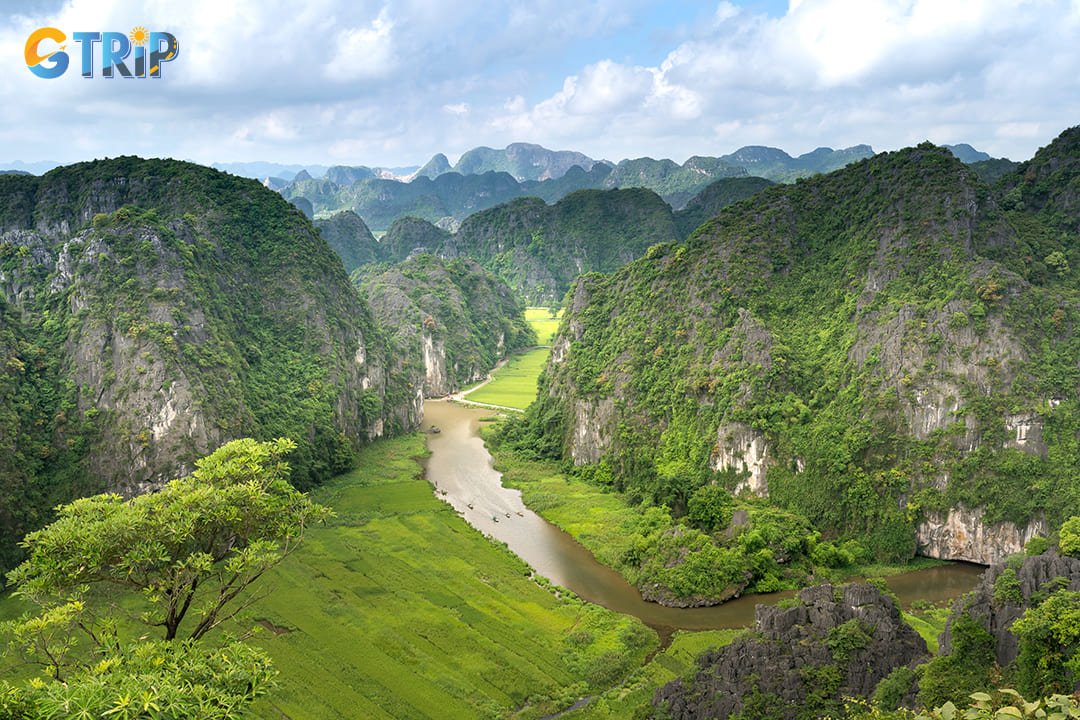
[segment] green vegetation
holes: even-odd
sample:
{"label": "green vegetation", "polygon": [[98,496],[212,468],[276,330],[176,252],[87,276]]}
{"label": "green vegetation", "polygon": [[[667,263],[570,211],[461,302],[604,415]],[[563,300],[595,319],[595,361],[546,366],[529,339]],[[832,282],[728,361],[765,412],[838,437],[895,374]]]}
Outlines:
{"label": "green vegetation", "polygon": [[553,344],[555,335],[558,329],[563,312],[562,308],[556,309],[552,315],[552,308],[529,307],[525,309],[525,319],[536,333],[538,345],[549,346]]}
{"label": "green vegetation", "polygon": [[929,651],[936,656],[939,646],[939,636],[945,629],[949,611],[945,608],[931,608],[917,610],[913,609],[911,613],[903,613],[903,620],[917,631],[927,644]]}
{"label": "green vegetation", "polygon": [[[1075,694],[1071,695],[1055,694],[1051,695],[1039,694],[1028,696],[1036,699],[1028,701],[1018,692],[1010,688],[1002,688],[991,693],[985,692],[974,692],[969,695],[970,700],[963,716],[966,720],[995,720],[999,718],[1014,718],[1020,720],[1042,720],[1046,718],[1062,720],[1080,715],[1080,702]],[[918,716],[918,720],[952,720],[958,716],[959,710],[955,703],[948,702],[941,706],[926,711]],[[862,720],[873,715],[853,715],[852,720]],[[905,717],[913,718],[915,714],[910,714]]]}
{"label": "green vegetation", "polygon": [[638,621],[577,600],[563,591],[561,599],[531,576],[525,564],[472,529],[435,495],[414,459],[425,452],[423,435],[413,435],[373,444],[362,451],[361,469],[319,487],[312,499],[335,508],[335,518],[308,532],[304,545],[265,578],[277,590],[250,610],[250,618],[270,629],[258,642],[280,672],[277,691],[254,705],[257,717],[382,718],[538,718],[567,707],[581,696],[602,691],[622,681],[656,645],[655,635]]}
{"label": "green vegetation", "polygon": [[[505,433],[510,445],[551,459],[590,458],[595,471],[631,505],[666,506],[675,520],[684,517],[697,490],[714,484],[732,493],[747,478],[750,446],[768,447],[764,466],[770,501],[791,518],[792,540],[821,532],[819,564],[903,562],[915,554],[915,527],[923,520],[957,506],[984,509],[983,521],[1025,523],[1044,514],[1054,523],[1080,510],[1080,493],[1071,478],[1080,459],[1080,375],[1068,369],[1080,366],[1080,257],[1070,256],[1078,218],[1068,190],[1080,175],[1080,130],[1074,129],[991,189],[950,154],[929,144],[864,160],[840,172],[762,191],[751,199],[729,206],[682,244],[656,244],[640,259],[614,274],[581,276],[567,301],[575,331],[566,358],[546,372],[525,423]],[[690,550],[710,577],[727,576],[727,539],[715,535]],[[1010,423],[1033,414],[1042,420],[1046,456],[1020,446]],[[806,544],[794,553],[772,551],[798,564]],[[854,540],[869,558],[843,551]],[[586,408],[612,407],[602,421]]]}
{"label": "green vegetation", "polygon": [[721,158],[726,161],[745,168],[752,174],[775,182],[788,183],[822,173],[829,173],[855,162],[873,156],[873,149],[867,145],[858,145],[838,150],[822,147],[794,158],[782,150],[776,148],[757,146],[747,146]]}
{"label": "green vegetation", "polygon": [[651,700],[659,687],[678,678],[691,676],[697,669],[696,658],[703,653],[728,644],[745,631],[740,629],[696,632],[679,631],[675,633],[670,645],[651,659],[649,663],[636,671],[622,684],[607,691],[582,708],[565,715],[566,720],[623,720],[648,717],[652,710]]}
{"label": "green vegetation", "polygon": [[[429,254],[420,254],[365,279],[362,270],[354,274],[380,325],[391,329],[391,345],[396,351],[401,373],[408,375],[412,387],[422,386],[427,397],[444,395],[484,375],[503,357],[517,350],[536,345],[536,334],[523,318],[523,310],[511,289],[468,257],[447,262]],[[442,378],[429,377],[427,364],[441,365],[444,371]]]}
{"label": "green vegetation", "polygon": [[500,278],[529,303],[545,305],[561,301],[576,277],[583,271],[612,272],[642,254],[652,243],[679,240],[671,208],[653,192],[641,189],[618,190],[578,190],[549,206],[542,199],[533,197],[522,198],[468,215],[454,235],[412,217],[396,221],[383,240],[395,260],[402,260],[418,249],[433,254],[467,255]]}
{"label": "green vegetation", "polygon": [[[62,167],[41,176],[0,176],[0,263],[13,291],[0,309],[0,347],[7,358],[0,372],[0,567],[10,567],[20,559],[15,541],[49,521],[54,507],[80,495],[162,481],[224,439],[292,437],[298,445],[291,458],[293,484],[304,489],[351,467],[356,448],[381,426],[389,433],[409,426],[407,380],[395,375],[362,391],[364,377],[382,378],[387,362],[385,344],[365,303],[348,282],[341,263],[300,212],[259,183],[184,162],[126,157]],[[367,363],[361,367],[354,361],[361,348]]]}
{"label": "green vegetation", "polygon": [[[230,442],[197,463],[191,476],[169,482],[162,490],[126,500],[117,495],[101,495],[77,500],[58,509],[58,519],[44,529],[28,534],[22,542],[30,557],[7,576],[19,595],[51,610],[85,605],[89,589],[101,585],[143,595],[153,608],[142,617],[147,626],[163,628],[163,640],[174,640],[190,610],[198,616],[187,637],[197,641],[236,613],[228,606],[242,606],[252,600],[248,587],[295,549],[302,540],[306,527],[327,517],[327,509],[312,503],[289,485],[285,456],[297,446],[285,439],[262,443],[247,439]],[[94,616],[77,620],[81,628],[96,638],[111,630],[93,627]],[[58,677],[63,662],[51,651],[48,671]]]}
{"label": "green vegetation", "polygon": [[340,185],[329,179],[309,179],[290,183],[281,194],[287,199],[306,198],[311,202],[317,217],[347,209],[360,216],[373,231],[387,231],[398,218],[409,216],[435,223],[450,216],[460,221],[471,212],[492,207],[523,195],[522,186],[509,174],[502,172],[490,172],[480,175],[462,175],[451,171],[432,179],[421,176],[408,183],[380,178],[361,178],[350,184]]}
{"label": "green vegetation", "polygon": [[495,405],[524,410],[534,401],[536,394],[536,382],[547,362],[549,349],[545,347],[540,347],[518,353],[510,357],[507,364],[492,373],[492,381],[486,385],[471,392],[466,397],[466,401]]}
{"label": "green vegetation", "polygon": [[[106,717],[235,718],[254,698],[267,693],[273,673],[264,655],[235,642],[210,641],[207,635],[261,596],[250,587],[301,543],[306,526],[325,517],[328,511],[294,490],[287,482],[289,468],[282,458],[296,446],[288,440],[259,443],[248,439],[231,442],[198,462],[191,476],[170,482],[161,491],[126,501],[114,494],[85,498],[60,508],[58,520],[24,538],[30,557],[7,576],[17,594],[39,607],[2,627],[14,652],[25,664],[41,666],[50,683],[35,676],[23,687],[0,684],[0,717]],[[130,629],[135,617],[145,627],[161,628],[161,643]]]}
{"label": "green vegetation", "polygon": [[539,166],[520,163],[521,157],[508,158],[504,152],[479,148],[463,155],[454,171],[435,174],[421,173],[409,183],[370,177],[332,176],[320,180],[306,179],[290,183],[282,193],[287,200],[303,198],[310,202],[316,216],[322,217],[346,210],[361,216],[374,232],[386,231],[402,218],[418,219],[434,224],[448,218],[460,222],[474,213],[522,198],[538,198],[548,203],[556,203],[568,195],[581,190],[607,190],[619,188],[648,189],[676,208],[681,208],[711,183],[719,179],[746,176],[747,170],[719,158],[693,157],[680,167],[670,160],[637,159],[624,162],[614,169],[602,163],[593,164],[589,171],[575,165],[554,177],[541,180],[533,176]]}
{"label": "green vegetation", "polygon": [[1036,605],[1027,609],[1022,617],[1013,624],[1011,631],[1020,638],[1020,654],[1017,660],[1019,691],[1030,696],[1073,692],[1080,678],[1080,593],[1058,590]]}
{"label": "green vegetation", "polygon": [[919,702],[926,707],[934,707],[949,702],[960,702],[971,693],[991,687],[991,677],[995,662],[995,643],[993,638],[975,619],[962,611],[953,624],[951,629],[952,641],[950,654],[936,657],[929,663],[920,668],[921,676],[919,682]]}
{"label": "green vegetation", "polygon": [[646,157],[623,161],[610,172],[604,183],[604,188],[647,188],[659,195],[674,208],[679,209],[711,183],[720,178],[745,177],[748,170],[720,158],[695,156],[690,158],[681,166],[668,159],[656,160]]}
{"label": "green vegetation", "polygon": [[681,238],[689,237],[697,228],[720,213],[725,207],[750,197],[773,185],[772,181],[757,177],[722,178],[708,185],[696,196],[686,203],[685,207],[674,214]]}
{"label": "green vegetation", "polygon": [[342,260],[347,273],[351,273],[359,267],[376,263],[384,262],[390,257],[385,245],[377,241],[363,220],[353,212],[346,210],[334,214],[328,218],[314,221],[314,225],[332,249]]}
{"label": "green vegetation", "polygon": [[0,720],[40,720],[45,718],[98,719],[169,718],[179,720],[235,720],[245,717],[253,699],[266,694],[273,685],[274,673],[264,654],[236,641],[211,650],[198,644],[142,641],[106,654],[98,663],[78,674],[68,676],[65,682],[46,682],[39,679],[19,688],[0,683]]}
{"label": "green vegetation", "polygon": [[1073,557],[1080,557],[1080,516],[1070,516],[1062,525],[1059,532],[1058,549],[1061,554]]}
{"label": "green vegetation", "polygon": [[523,143],[514,143],[503,149],[493,149],[485,147],[479,147],[466,151],[453,167],[453,171],[463,175],[480,174],[491,172],[506,172],[521,180],[540,180],[545,177],[561,177],[569,170],[575,167],[582,171],[593,166],[594,162],[583,154],[570,151],[550,151],[538,145]]}
{"label": "green vegetation", "polygon": [[612,491],[610,471],[601,466],[587,466],[585,471],[566,476],[557,463],[534,458],[511,448],[506,433],[514,428],[512,422],[485,432],[505,485],[522,489],[524,503],[553,524],[567,531],[602,563],[619,571],[632,584],[668,599],[727,598],[747,592],[766,592],[803,586],[813,567],[808,555],[820,540],[802,520],[758,502],[738,501],[733,508],[747,514],[747,522],[729,537],[722,532],[712,534],[676,521],[668,506],[629,503],[625,494]]}

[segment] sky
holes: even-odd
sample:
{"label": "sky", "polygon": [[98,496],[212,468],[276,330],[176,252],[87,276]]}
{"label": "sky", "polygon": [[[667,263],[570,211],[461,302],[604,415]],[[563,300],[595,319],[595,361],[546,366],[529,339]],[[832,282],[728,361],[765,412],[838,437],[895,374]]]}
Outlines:
{"label": "sky", "polygon": [[[721,156],[748,144],[780,147],[795,156],[822,146],[842,148],[865,143],[882,152],[929,140],[939,144],[967,143],[996,157],[1024,160],[1080,120],[1080,0],[725,0],[714,2],[631,0],[393,0],[192,0],[182,3],[171,0],[0,0],[0,169],[14,161],[75,161],[120,155],[189,159],[201,163],[254,161],[396,167],[422,164],[439,151],[454,161],[469,148],[527,142],[613,161],[644,156],[682,161],[693,155]],[[79,31],[129,34],[136,28],[173,34],[180,50],[156,78],[82,78]],[[25,53],[29,35],[43,26],[63,31],[71,63],[64,74],[50,80],[31,73]],[[46,37],[36,48],[40,56],[58,50],[60,43]]]}

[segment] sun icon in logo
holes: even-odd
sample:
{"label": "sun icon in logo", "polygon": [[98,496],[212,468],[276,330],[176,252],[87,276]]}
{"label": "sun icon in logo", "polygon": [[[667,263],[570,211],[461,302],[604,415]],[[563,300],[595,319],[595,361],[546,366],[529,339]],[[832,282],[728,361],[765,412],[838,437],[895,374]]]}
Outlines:
{"label": "sun icon in logo", "polygon": [[129,37],[133,45],[141,46],[146,44],[148,39],[148,33],[144,26],[137,26],[131,30],[129,34]]}

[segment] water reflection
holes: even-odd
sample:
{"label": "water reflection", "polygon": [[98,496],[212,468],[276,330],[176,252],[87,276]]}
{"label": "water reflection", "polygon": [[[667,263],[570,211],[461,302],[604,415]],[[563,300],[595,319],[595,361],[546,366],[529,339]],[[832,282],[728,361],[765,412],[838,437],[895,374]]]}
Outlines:
{"label": "water reflection", "polygon": [[[494,470],[491,457],[477,433],[479,418],[492,412],[440,401],[425,402],[425,428],[435,424],[441,432],[428,435],[428,446],[432,453],[427,464],[428,479],[436,485],[436,491],[476,528],[491,537],[507,544],[511,550],[553,583],[568,588],[582,598],[619,612],[633,615],[665,635],[674,629],[697,630],[751,626],[756,604],[774,604],[793,592],[751,595],[713,607],[688,609],[668,608],[641,600],[640,593],[615,571],[597,562],[592,555],[568,534],[546,522],[523,504],[520,491],[502,487],[500,473]],[[895,576],[887,582],[905,605],[921,597],[933,602],[950,599],[971,590],[983,568],[973,565],[959,564]]]}

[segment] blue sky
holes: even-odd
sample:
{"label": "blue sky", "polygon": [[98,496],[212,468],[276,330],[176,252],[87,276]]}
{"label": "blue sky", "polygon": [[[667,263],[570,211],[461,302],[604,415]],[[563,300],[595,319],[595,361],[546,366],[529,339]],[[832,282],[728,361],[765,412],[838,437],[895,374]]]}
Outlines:
{"label": "blue sky", "polygon": [[[880,152],[920,142],[969,143],[994,155],[1023,160],[1080,120],[1080,0],[727,0],[711,2],[632,0],[560,0],[447,2],[443,0],[306,0],[194,0],[183,4],[165,0],[47,0],[37,3],[0,1],[0,94],[5,100],[0,127],[0,167],[15,160],[74,161],[122,154],[193,159],[204,163],[260,160],[289,163],[397,166],[421,164],[438,151],[455,158],[474,146],[502,147],[517,140],[583,152],[595,158],[669,157],[680,163],[692,155],[722,155],[748,144],[774,145],[794,154],[867,142]],[[45,25],[64,31],[128,31],[137,26],[174,33],[181,51],[156,80],[82,79],[76,57],[65,75],[48,81],[29,72],[23,53],[30,32]]]}

